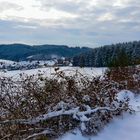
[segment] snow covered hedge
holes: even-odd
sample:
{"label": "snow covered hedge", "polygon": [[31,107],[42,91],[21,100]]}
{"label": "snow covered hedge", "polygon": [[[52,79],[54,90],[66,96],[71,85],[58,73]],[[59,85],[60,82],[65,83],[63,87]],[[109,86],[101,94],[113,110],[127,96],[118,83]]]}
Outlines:
{"label": "snow covered hedge", "polygon": [[122,67],[120,67],[111,68],[107,71],[106,76],[107,76],[109,80],[115,81],[124,86],[123,87],[123,88],[128,89],[136,93],[140,93],[140,65],[136,66]]}
{"label": "snow covered hedge", "polygon": [[56,138],[60,136],[73,129],[77,128],[81,131],[83,135],[90,135],[97,134],[114,116],[121,115],[125,111],[133,112],[129,106],[129,98],[118,98],[118,94],[120,90],[123,86],[114,81],[110,80],[106,75],[103,77],[93,77],[89,78],[77,72],[72,76],[66,76],[64,72],[56,70],[56,75],[51,79],[45,78],[41,75],[35,76],[24,76],[22,74],[19,80],[13,80],[12,78],[0,77],[0,82],[0,139],[34,139],[46,137],[49,138]]}

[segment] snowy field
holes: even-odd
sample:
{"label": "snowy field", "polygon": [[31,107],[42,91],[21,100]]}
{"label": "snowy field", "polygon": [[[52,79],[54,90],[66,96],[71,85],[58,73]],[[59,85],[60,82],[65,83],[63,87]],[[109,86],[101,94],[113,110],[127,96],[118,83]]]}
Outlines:
{"label": "snowy field", "polygon": [[[52,78],[55,72],[55,67],[45,67],[47,68],[42,68],[27,70],[21,70],[9,71],[3,72],[5,71],[0,71],[0,76],[9,77],[17,77],[20,75],[18,74],[24,73],[22,74],[32,75],[43,74],[43,75],[51,78],[51,76]],[[64,71],[67,75],[71,75],[75,73],[77,71],[84,75],[91,77],[92,76],[99,76],[103,74],[105,72],[106,68],[87,68],[71,67],[61,67],[60,66],[59,71]]]}

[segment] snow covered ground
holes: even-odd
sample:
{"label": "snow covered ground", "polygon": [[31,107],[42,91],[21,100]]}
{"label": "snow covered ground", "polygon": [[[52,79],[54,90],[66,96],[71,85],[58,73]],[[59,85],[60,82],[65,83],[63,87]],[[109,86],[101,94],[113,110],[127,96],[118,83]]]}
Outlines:
{"label": "snow covered ground", "polygon": [[122,117],[116,118],[101,131],[97,136],[89,137],[83,137],[79,131],[76,131],[72,133],[67,134],[58,140],[139,140],[140,138],[140,96],[134,97],[134,99],[131,95],[131,99],[130,104],[135,111],[137,111],[133,115],[125,113]]}
{"label": "snow covered ground", "polygon": [[10,60],[6,60],[0,59],[0,63],[8,64],[12,64],[16,62]]}
{"label": "snow covered ground", "polygon": [[[54,67],[45,67],[47,68],[42,68],[27,70],[22,70],[8,71],[6,72],[0,71],[0,76],[12,77],[16,77],[20,74],[23,73],[28,75],[32,75],[43,74],[43,75],[48,77],[52,77],[55,72],[54,69]],[[61,70],[64,71],[67,75],[71,75],[75,73],[77,69],[81,74],[88,76],[97,76],[101,75],[105,72],[106,68],[87,68],[71,67],[60,67],[59,70],[60,72]]]}

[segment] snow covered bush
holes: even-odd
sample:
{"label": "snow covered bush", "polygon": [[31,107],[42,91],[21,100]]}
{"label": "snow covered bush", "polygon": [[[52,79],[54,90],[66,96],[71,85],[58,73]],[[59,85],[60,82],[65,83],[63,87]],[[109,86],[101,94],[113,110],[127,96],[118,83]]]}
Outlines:
{"label": "snow covered bush", "polygon": [[129,107],[129,99],[119,100],[117,95],[122,87],[121,85],[114,81],[110,80],[107,76],[102,77],[93,77],[89,78],[83,75],[77,71],[73,76],[66,76],[63,71],[56,70],[55,76],[51,79],[45,78],[41,75],[35,76],[34,75],[30,76],[21,75],[20,79],[16,80],[11,78],[1,77],[0,80],[0,139],[5,139],[36,139],[45,137],[48,138],[56,138],[71,130],[77,128],[81,131],[83,135],[88,135],[97,134],[114,116],[121,115],[125,111],[132,111]]}
{"label": "snow covered bush", "polygon": [[136,66],[120,67],[113,67],[109,69],[108,70],[106,73],[107,78],[110,80],[118,82],[119,84],[123,85],[124,90],[125,89],[128,89],[136,93],[140,93],[140,66],[138,66],[140,65]]}

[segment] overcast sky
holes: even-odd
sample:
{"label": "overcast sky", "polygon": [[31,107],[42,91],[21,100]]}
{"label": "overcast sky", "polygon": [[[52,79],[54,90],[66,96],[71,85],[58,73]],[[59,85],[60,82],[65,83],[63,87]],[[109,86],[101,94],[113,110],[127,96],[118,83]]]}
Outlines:
{"label": "overcast sky", "polygon": [[100,46],[106,44],[110,44],[118,42],[123,42],[135,40],[140,40],[140,0],[0,0],[0,43],[16,43],[39,44],[64,44],[72,46],[86,46],[95,47]]}

